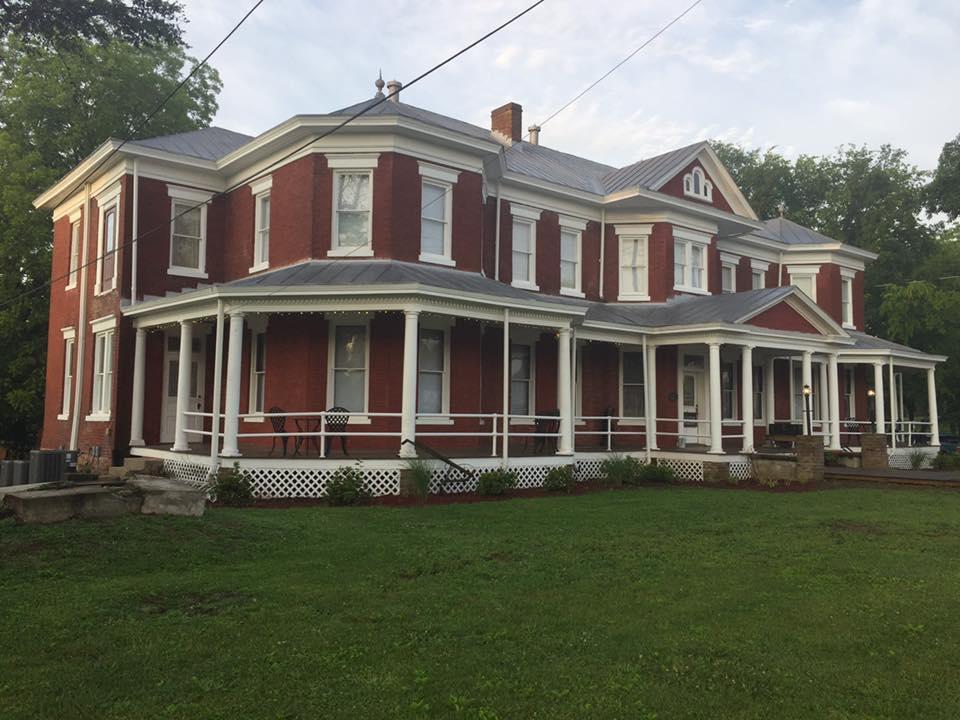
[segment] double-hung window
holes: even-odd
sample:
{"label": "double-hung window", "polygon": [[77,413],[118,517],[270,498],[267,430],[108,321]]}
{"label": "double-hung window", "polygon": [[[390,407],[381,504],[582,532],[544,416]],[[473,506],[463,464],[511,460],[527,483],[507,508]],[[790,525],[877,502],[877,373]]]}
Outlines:
{"label": "double-hung window", "polygon": [[755,420],[763,420],[764,416],[765,404],[764,369],[761,365],[752,367],[753,377],[753,396],[752,400],[753,408],[753,416]]}
{"label": "double-hung window", "polygon": [[798,288],[814,301],[817,299],[817,278],[819,270],[819,266],[789,266],[788,271],[790,278],[790,284]]}
{"label": "double-hung window", "polygon": [[674,228],[674,289],[679,291],[701,293],[707,293],[707,250],[709,246],[710,236],[705,234],[680,228]]}
{"label": "double-hung window", "polygon": [[332,350],[330,402],[332,406],[345,408],[349,412],[361,413],[366,412],[367,398],[367,373],[369,356],[368,349],[368,326],[364,324],[333,325],[331,334]]}
{"label": "double-hung window", "polygon": [[69,419],[73,398],[73,388],[75,345],[75,328],[66,328],[63,330],[64,346],[64,363],[63,372],[61,414],[57,418],[63,420]]}
{"label": "double-hung window", "polygon": [[98,249],[96,265],[95,294],[100,294],[112,291],[116,288],[116,282],[118,259],[119,208],[120,204],[120,185],[117,183],[98,195],[96,199],[99,207],[98,242]]}
{"label": "double-hung window", "polygon": [[266,332],[254,332],[251,337],[250,378],[250,383],[248,413],[253,414],[264,413],[265,401],[266,359]]}
{"label": "double-hung window", "polygon": [[756,260],[751,260],[751,288],[755,290],[765,288],[766,284],[766,274],[769,268],[769,263]]}
{"label": "double-hung window", "polygon": [[510,415],[516,417],[530,416],[532,412],[533,398],[533,349],[532,345],[513,343],[510,347]]}
{"label": "double-hung window", "polygon": [[737,269],[739,262],[739,257],[725,253],[721,253],[721,289],[722,293],[733,293],[737,292]]}
{"label": "double-hung window", "polygon": [[623,351],[621,355],[621,415],[626,418],[640,418],[645,417],[645,390],[643,352]]}
{"label": "double-hung window", "polygon": [[457,171],[420,162],[421,186],[421,242],[419,259],[424,262],[448,265],[455,265],[452,256],[452,232],[453,188],[459,176]]}
{"label": "double-hung window", "polygon": [[512,206],[513,221],[512,226],[512,285],[519,287],[534,290],[540,289],[536,283],[536,223],[540,216],[540,212],[520,206]]}
{"label": "double-hung window", "polygon": [[421,328],[419,334],[418,371],[418,412],[425,415],[439,415],[447,412],[448,400],[448,380],[446,332],[440,329]]}
{"label": "double-hung window", "polygon": [[373,185],[373,171],[378,165],[378,156],[345,156],[327,155],[327,164],[333,171],[333,193],[332,236],[330,256],[369,257],[373,256],[372,239]]}
{"label": "double-hung window", "polygon": [[857,414],[855,403],[855,369],[850,366],[843,367],[844,395],[844,418],[849,419],[855,419]]}
{"label": "double-hung window", "polygon": [[80,261],[80,251],[82,239],[82,230],[81,223],[79,219],[80,212],[70,215],[70,233],[69,264],[68,281],[65,289],[71,289],[77,286]]}
{"label": "double-hung window", "polygon": [[853,288],[854,272],[845,268],[841,268],[841,301],[842,325],[847,328],[854,328],[853,302]]}
{"label": "double-hung window", "polygon": [[721,415],[723,420],[731,420],[736,419],[736,364],[728,362],[721,362]]}
{"label": "double-hung window", "polygon": [[249,272],[255,272],[269,267],[270,232],[271,216],[271,199],[272,175],[250,184],[254,200],[254,239],[252,265]]}
{"label": "double-hung window", "polygon": [[618,300],[623,301],[635,300],[640,301],[649,300],[648,287],[648,247],[651,225],[616,225],[615,230],[619,239],[620,271],[620,279]]}
{"label": "double-hung window", "polygon": [[560,223],[560,294],[583,297],[582,286],[582,234],[586,227],[586,222],[575,218],[561,215],[559,219]]}
{"label": "double-hung window", "polygon": [[90,419],[104,419],[109,418],[111,410],[111,401],[113,366],[113,353],[114,329],[94,333],[94,358],[92,394]]}
{"label": "double-hung window", "polygon": [[206,249],[207,209],[212,193],[174,186],[168,186],[168,193],[171,199],[171,229],[169,274],[174,275],[201,278],[206,278]]}

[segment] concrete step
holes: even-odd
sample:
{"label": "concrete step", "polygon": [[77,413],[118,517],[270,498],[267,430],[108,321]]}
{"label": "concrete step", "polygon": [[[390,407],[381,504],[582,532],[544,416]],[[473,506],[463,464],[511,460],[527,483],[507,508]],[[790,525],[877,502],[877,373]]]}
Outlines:
{"label": "concrete step", "polygon": [[127,472],[155,475],[161,475],[163,471],[163,461],[159,459],[134,456],[125,458],[123,468]]}

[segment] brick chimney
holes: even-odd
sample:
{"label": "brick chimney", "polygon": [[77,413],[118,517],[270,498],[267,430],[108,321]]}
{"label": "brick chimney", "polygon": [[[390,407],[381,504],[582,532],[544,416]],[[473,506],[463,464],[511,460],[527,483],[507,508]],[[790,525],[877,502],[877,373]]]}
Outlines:
{"label": "brick chimney", "polygon": [[522,106],[514,102],[510,102],[496,109],[491,112],[491,128],[493,132],[512,142],[519,142],[522,138]]}

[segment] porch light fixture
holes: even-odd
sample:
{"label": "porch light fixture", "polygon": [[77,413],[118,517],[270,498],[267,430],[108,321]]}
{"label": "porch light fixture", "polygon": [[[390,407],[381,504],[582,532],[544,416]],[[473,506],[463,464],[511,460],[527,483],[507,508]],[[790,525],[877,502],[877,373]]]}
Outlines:
{"label": "porch light fixture", "polygon": [[874,388],[870,388],[867,390],[868,406],[868,410],[871,424],[876,422],[876,392]]}
{"label": "porch light fixture", "polygon": [[805,384],[802,389],[804,401],[805,421],[805,434],[809,436],[812,435],[811,395],[812,391],[809,385]]}

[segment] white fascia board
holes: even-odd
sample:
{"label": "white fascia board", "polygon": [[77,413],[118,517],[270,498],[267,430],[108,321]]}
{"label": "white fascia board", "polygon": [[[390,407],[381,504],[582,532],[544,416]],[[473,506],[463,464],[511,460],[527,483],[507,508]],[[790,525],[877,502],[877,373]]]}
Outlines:
{"label": "white fascia board", "polygon": [[838,360],[842,363],[871,364],[877,362],[887,363],[892,359],[895,365],[924,369],[932,367],[947,360],[949,356],[927,354],[922,352],[906,353],[902,351],[871,349],[849,349],[838,352]]}
{"label": "white fascia board", "polygon": [[64,198],[71,194],[86,176],[115,149],[119,146],[121,141],[114,139],[108,139],[72,170],[33,200],[33,206],[38,209],[43,208],[51,209],[62,203]]}
{"label": "white fascia board", "polygon": [[822,264],[829,263],[848,267],[860,271],[865,269],[866,262],[875,260],[879,255],[872,252],[841,243],[833,243],[810,246],[784,246],[783,252],[784,258],[784,264]]}
{"label": "white fascia board", "polygon": [[718,232],[718,228],[716,223],[669,210],[655,213],[643,212],[634,212],[615,210],[608,210],[606,216],[607,224],[626,224],[635,223],[650,224],[663,223],[704,233],[715,236]]}
{"label": "white fascia board", "polygon": [[767,262],[779,264],[781,254],[785,248],[783,244],[747,234],[732,237],[728,236],[718,238],[718,247],[723,250],[739,254],[758,258]]}
{"label": "white fascia board", "polygon": [[686,326],[643,327],[588,321],[577,328],[577,338],[597,341],[622,342],[623,333],[635,334],[638,343],[642,335],[647,335],[648,345],[663,346],[682,344],[705,344],[711,342],[738,344],[751,344],[757,346],[801,352],[805,350],[824,352],[833,352],[853,344],[853,339],[844,337],[812,335],[807,333],[775,330],[753,326],[735,325],[721,323]]}
{"label": "white fascia board", "polygon": [[537,207],[562,215],[567,215],[584,218],[590,221],[600,222],[602,215],[601,209],[594,196],[592,201],[570,195],[557,194],[534,183],[517,182],[513,177],[505,177],[500,181],[499,190],[501,199],[513,203]]}

